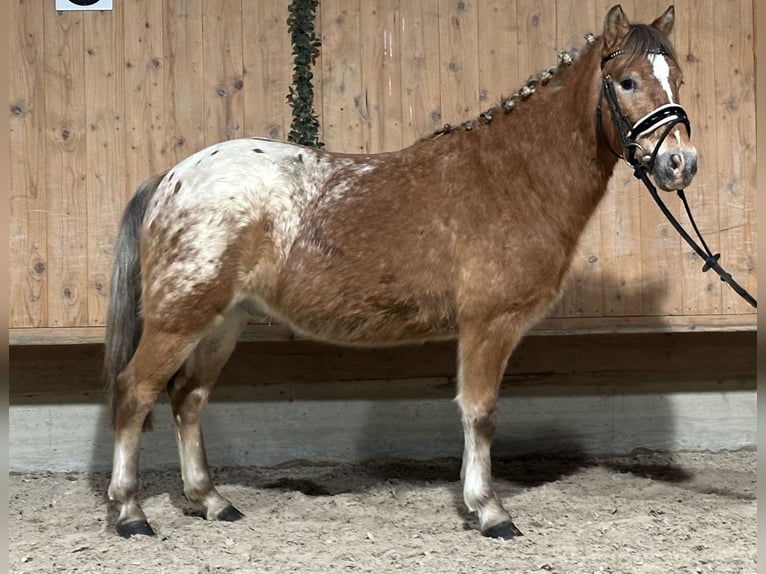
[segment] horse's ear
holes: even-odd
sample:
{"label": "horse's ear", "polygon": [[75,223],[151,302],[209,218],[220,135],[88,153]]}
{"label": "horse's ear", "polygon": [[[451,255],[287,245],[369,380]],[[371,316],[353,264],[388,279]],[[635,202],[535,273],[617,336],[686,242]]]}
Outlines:
{"label": "horse's ear", "polygon": [[604,48],[605,54],[611,52],[618,47],[628,33],[630,24],[625,14],[620,5],[616,5],[610,9],[606,17],[604,28]]}
{"label": "horse's ear", "polygon": [[668,36],[672,30],[674,23],[674,7],[672,4],[662,15],[652,22],[652,26],[657,29],[665,35]]}

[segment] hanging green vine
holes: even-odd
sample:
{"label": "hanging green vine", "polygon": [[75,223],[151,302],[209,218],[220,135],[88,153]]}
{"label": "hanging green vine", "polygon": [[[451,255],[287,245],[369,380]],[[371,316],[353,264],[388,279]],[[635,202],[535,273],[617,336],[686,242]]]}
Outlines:
{"label": "hanging green vine", "polygon": [[316,35],[314,29],[316,8],[320,0],[292,0],[288,8],[289,14],[287,22],[290,31],[294,57],[293,84],[289,89],[287,99],[292,109],[292,120],[288,140],[303,145],[314,147],[324,147],[318,136],[319,121],[313,107],[314,101],[313,74],[311,70],[319,54],[320,40]]}

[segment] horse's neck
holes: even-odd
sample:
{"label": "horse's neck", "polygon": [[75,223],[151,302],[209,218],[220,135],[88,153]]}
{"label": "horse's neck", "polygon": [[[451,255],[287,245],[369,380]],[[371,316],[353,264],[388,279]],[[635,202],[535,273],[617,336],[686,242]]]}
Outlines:
{"label": "horse's neck", "polygon": [[[498,126],[496,149],[508,154],[508,165],[518,164],[518,149],[522,144],[527,153],[526,162],[530,162],[530,183],[538,201],[561,213],[561,217],[571,220],[571,234],[579,235],[604,194],[617,160],[598,135],[596,112],[600,90],[598,66],[598,53],[595,49],[585,54],[563,73],[558,85],[553,80],[505,118],[506,126]],[[507,127],[507,133],[503,133],[502,127]]]}

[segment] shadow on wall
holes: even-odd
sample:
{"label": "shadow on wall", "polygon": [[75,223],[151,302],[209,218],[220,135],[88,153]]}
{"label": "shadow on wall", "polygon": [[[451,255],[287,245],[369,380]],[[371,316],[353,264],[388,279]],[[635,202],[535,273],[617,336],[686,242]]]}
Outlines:
{"label": "shadow on wall", "polygon": [[[590,336],[572,337],[527,337],[512,355],[504,376],[493,444],[494,477],[526,486],[554,480],[576,471],[602,455],[626,454],[638,449],[673,450],[678,448],[676,423],[671,402],[665,393],[642,386],[641,382],[661,382],[642,377],[641,371],[657,372],[662,370],[663,364],[653,363],[647,347],[630,347],[630,337]],[[445,456],[461,459],[463,442],[459,408],[455,402],[436,404],[420,401],[392,400],[367,402],[364,431],[358,435],[357,451],[375,459],[401,457],[401,444],[394,436],[407,435],[412,457],[422,459]],[[629,308],[661,308],[665,290],[663,282],[652,282],[652,290],[621,289],[622,304]],[[549,475],[526,479],[523,460],[537,459],[535,465],[554,454]],[[683,470],[663,468],[655,477],[661,479],[685,477]],[[575,277],[568,284],[580,289],[584,282]],[[624,370],[634,364],[637,372],[628,378]],[[451,381],[453,397],[458,388],[454,375]],[[438,417],[430,418],[430,409],[441,411]],[[626,386],[626,378],[639,384]]]}

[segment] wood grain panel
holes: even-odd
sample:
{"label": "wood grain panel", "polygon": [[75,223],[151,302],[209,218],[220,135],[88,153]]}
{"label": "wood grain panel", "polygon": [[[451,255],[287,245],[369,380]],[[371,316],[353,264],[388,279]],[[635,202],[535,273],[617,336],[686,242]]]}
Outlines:
{"label": "wood grain panel", "polygon": [[557,53],[559,48],[557,40],[557,33],[556,2],[541,2],[533,0],[517,0],[517,22],[519,27],[518,46],[518,79],[520,84],[526,82],[528,78],[537,74],[557,62]]}
{"label": "wood grain panel", "polygon": [[398,0],[367,0],[360,16],[360,24],[361,36],[366,40],[361,43],[362,73],[362,87],[367,109],[367,119],[363,124],[365,151],[375,153],[402,149],[401,46],[402,26]]}
{"label": "wood grain panel", "polygon": [[44,88],[45,77],[43,7],[38,1],[10,2],[9,46],[15,62],[10,67],[9,87],[10,97],[10,135],[9,254],[10,288],[9,327],[45,327],[48,321],[47,311],[48,299],[46,163],[45,159],[46,135]]}
{"label": "wood grain panel", "polygon": [[[573,384],[622,384],[629,394],[631,385],[663,380],[672,375],[677,391],[696,381],[717,381],[710,390],[725,381],[753,381],[756,370],[756,333],[694,333],[526,337],[509,360],[503,382],[504,389],[518,385],[552,385],[562,393]],[[427,379],[441,378],[440,392],[445,399],[454,397],[456,368],[454,343],[444,342],[423,345],[373,349],[340,348],[309,341],[240,343],[226,366],[213,393],[215,400],[223,400],[234,388],[256,390],[267,395],[269,387],[279,383],[306,384],[304,392],[311,394],[310,387],[325,382],[353,381],[366,383],[351,385],[344,391],[356,397],[368,396],[372,389],[396,394],[402,391],[396,381],[419,379],[424,385]],[[103,394],[100,376],[101,348],[96,345],[81,345],[73,349],[58,347],[16,347],[11,349],[11,382],[10,395],[15,404],[55,398],[66,400],[81,393]],[[312,395],[312,399],[327,399],[326,390]],[[409,392],[421,397],[424,390],[416,385]],[[663,361],[655,360],[660,353]]]}
{"label": "wood grain panel", "polygon": [[482,110],[488,109],[496,105],[504,98],[509,96],[519,88],[523,80],[519,76],[516,63],[518,59],[519,27],[516,18],[516,0],[481,0],[478,4],[478,26],[477,33],[480,40],[478,44],[479,94]]}
{"label": "wood grain panel", "polygon": [[122,3],[124,48],[125,129],[126,137],[126,150],[125,173],[128,189],[127,194],[131,196],[139,184],[151,176],[169,168],[172,162],[167,153],[164,130],[166,98],[165,87],[165,60],[163,34],[163,6],[161,2],[148,2],[144,0],[130,0]]}
{"label": "wood grain panel", "polygon": [[203,64],[205,107],[205,145],[244,136],[244,107],[242,91],[244,84],[243,41],[243,7],[242,0],[208,0],[204,3],[203,22]]}
{"label": "wood grain panel", "polygon": [[445,123],[456,125],[466,120],[475,118],[480,112],[478,54],[478,0],[440,0],[439,5],[440,77],[442,117]]}
{"label": "wood grain panel", "polygon": [[[243,58],[245,68],[243,95],[245,122],[244,133],[248,136],[258,136],[287,141],[291,123],[291,109],[287,101],[287,96],[292,80],[292,47],[287,23],[289,0],[246,3],[243,10],[243,29],[250,31],[243,36],[244,47]],[[321,92],[321,86],[315,85],[315,95]]]}
{"label": "wood grain panel", "polygon": [[48,293],[48,320],[51,327],[88,325],[87,213],[86,156],[84,37],[82,13],[44,10],[44,23],[46,75],[44,87],[46,95],[45,102],[46,139],[45,146],[49,288]]}
{"label": "wood grain panel", "polygon": [[432,133],[441,127],[440,75],[439,70],[439,29],[432,24],[438,20],[439,14],[438,0],[413,0],[400,3],[400,10],[402,26],[401,46],[402,124],[402,144],[406,146],[418,139]]}
{"label": "wood grain panel", "polygon": [[203,148],[205,144],[205,109],[203,67],[203,0],[163,0],[163,13],[165,106],[163,127],[168,166],[176,163],[182,159]]}
{"label": "wood grain panel", "polygon": [[321,67],[322,89],[322,138],[328,150],[332,151],[353,153],[365,151],[362,126],[369,118],[362,87],[362,72],[360,26],[360,0],[324,0],[320,5],[322,28],[322,50]]}
{"label": "wood grain panel", "polygon": [[88,317],[88,325],[105,325],[113,247],[116,237],[115,221],[119,219],[126,193],[123,171],[125,153],[124,90],[122,71],[123,61],[123,29],[118,7],[118,11],[94,11],[83,14],[85,30],[85,117],[87,125],[86,149],[87,219]]}

